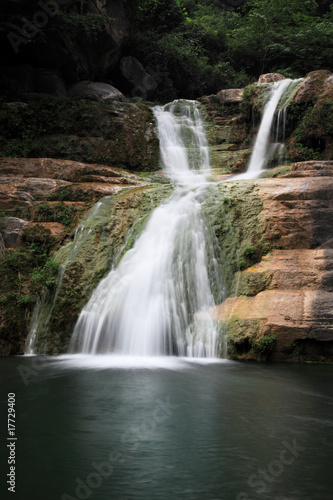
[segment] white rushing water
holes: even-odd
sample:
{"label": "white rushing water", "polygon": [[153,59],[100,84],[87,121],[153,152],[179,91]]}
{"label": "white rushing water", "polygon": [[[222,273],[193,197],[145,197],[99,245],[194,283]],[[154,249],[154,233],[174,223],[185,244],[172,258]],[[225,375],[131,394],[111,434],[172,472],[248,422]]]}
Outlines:
{"label": "white rushing water", "polygon": [[216,357],[220,348],[217,328],[208,311],[215,304],[210,285],[208,262],[215,279],[215,286],[219,286],[217,263],[214,256],[214,234],[203,219],[201,205],[208,187],[206,177],[210,173],[208,145],[196,101],[176,101],[168,105],[154,108],[160,142],[161,154],[164,170],[176,184],[175,192],[168,201],[154,210],[145,229],[131,250],[127,251],[117,268],[113,268],[97,287],[79,317],[71,340],[70,351],[88,354],[111,353],[136,356],[174,355],[193,357]]}
{"label": "white rushing water", "polygon": [[256,179],[262,172],[267,158],[267,154],[270,141],[270,137],[274,118],[274,114],[280,100],[293,80],[289,79],[285,79],[274,83],[273,82],[271,93],[269,99],[264,108],[262,119],[253,149],[249,164],[247,171],[243,174],[238,175],[230,180],[239,179]]}

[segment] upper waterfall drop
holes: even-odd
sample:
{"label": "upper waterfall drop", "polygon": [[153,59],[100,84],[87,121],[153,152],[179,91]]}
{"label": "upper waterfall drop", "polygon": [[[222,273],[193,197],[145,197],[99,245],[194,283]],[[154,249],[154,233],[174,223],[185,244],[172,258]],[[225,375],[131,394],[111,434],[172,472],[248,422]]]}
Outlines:
{"label": "upper waterfall drop", "polygon": [[206,178],[210,173],[209,156],[209,148],[203,124],[196,101],[190,101],[176,100],[171,103],[161,106],[157,106],[153,109],[157,124],[161,156],[163,165],[163,169],[173,181],[183,184],[196,184],[205,182]]}
{"label": "upper waterfall drop", "polygon": [[247,171],[244,174],[240,174],[230,180],[237,179],[256,179],[262,172],[265,165],[272,127],[275,112],[282,97],[294,80],[288,79],[284,79],[273,83],[269,99],[265,105],[261,122],[252,153]]}
{"label": "upper waterfall drop", "polygon": [[178,185],[169,200],[153,211],[144,230],[131,250],[127,251],[117,267],[112,269],[96,288],[80,315],[74,330],[69,351],[90,354],[112,353],[137,356],[176,355],[194,357],[216,357],[220,349],[219,337],[216,325],[208,310],[215,306],[210,280],[215,279],[214,288],[222,290],[214,253],[215,235],[203,217],[201,205],[208,187],[206,176],[210,172],[208,146],[197,103],[193,101],[175,101],[167,106],[154,108],[161,148],[161,157],[164,170]]}

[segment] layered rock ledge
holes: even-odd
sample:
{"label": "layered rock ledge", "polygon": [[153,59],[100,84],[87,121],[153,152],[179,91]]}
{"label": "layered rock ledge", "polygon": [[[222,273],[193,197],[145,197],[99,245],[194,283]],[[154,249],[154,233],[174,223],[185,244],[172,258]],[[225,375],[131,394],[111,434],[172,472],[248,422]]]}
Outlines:
{"label": "layered rock ledge", "polygon": [[262,208],[257,215],[258,224],[263,232],[264,242],[260,241],[260,249],[256,235],[252,238],[253,251],[260,258],[260,253],[266,253],[256,264],[236,273],[232,286],[234,294],[211,313],[225,324],[228,338],[230,356],[239,359],[254,359],[271,357],[276,360],[317,360],[328,361],[333,359],[333,161],[322,162],[310,161],[295,164],[289,174],[279,179],[262,179],[251,181],[253,192],[262,201]]}

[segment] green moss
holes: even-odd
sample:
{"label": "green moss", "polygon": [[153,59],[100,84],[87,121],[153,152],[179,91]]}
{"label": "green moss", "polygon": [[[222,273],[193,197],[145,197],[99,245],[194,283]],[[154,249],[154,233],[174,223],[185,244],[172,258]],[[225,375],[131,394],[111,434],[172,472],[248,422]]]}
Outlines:
{"label": "green moss", "polygon": [[262,358],[266,358],[275,350],[277,335],[266,335],[262,337],[261,337],[256,340],[251,340],[251,344],[255,352],[258,356]]}
{"label": "green moss", "polygon": [[278,167],[268,171],[266,171],[262,174],[261,174],[260,178],[274,178],[281,177],[291,172],[292,168],[291,166],[281,166],[283,167]]}
{"label": "green moss", "polygon": [[255,261],[256,257],[257,249],[255,246],[247,246],[243,251],[243,256],[248,259],[254,261]]}
{"label": "green moss", "polygon": [[242,259],[238,261],[238,269],[242,270],[246,268],[247,266],[247,264],[245,260]]}
{"label": "green moss", "polygon": [[61,201],[82,202],[86,202],[91,203],[94,199],[94,193],[90,188],[85,189],[80,186],[76,187],[74,184],[70,186],[61,187],[49,194],[48,201]]}
{"label": "green moss", "polygon": [[238,295],[253,296],[268,288],[271,282],[272,278],[272,274],[269,272],[253,272],[247,271],[244,273],[238,273],[233,283],[232,295]]}
{"label": "green moss", "polygon": [[261,328],[261,322],[258,320],[243,319],[237,316],[233,316],[225,325],[227,338],[228,352],[228,357],[231,359],[244,359],[253,360],[257,358],[257,356],[253,349],[251,342],[251,338],[258,336]]}
{"label": "green moss", "polygon": [[77,208],[74,206],[68,206],[61,202],[51,205],[47,204],[49,203],[44,203],[38,206],[34,213],[33,220],[37,222],[57,222],[62,224],[66,226],[70,226],[70,225],[76,217],[77,213]]}
{"label": "green moss", "polygon": [[[263,206],[254,183],[248,182],[229,182],[227,183],[221,183],[217,186],[211,188],[212,191],[207,199],[203,204],[203,211],[214,231],[220,248],[219,261],[222,271],[222,273],[226,280],[228,290],[230,290],[233,282],[235,272],[250,265],[261,260],[262,255],[269,251],[269,246],[265,238],[264,223],[260,216]],[[244,257],[243,253],[246,248],[256,249],[254,255]],[[226,197],[229,202],[222,202]]]}
{"label": "green moss", "polygon": [[74,100],[49,96],[29,103],[27,107],[20,107],[0,105],[0,155],[12,157],[48,157],[119,166],[132,170],[143,170],[152,171],[158,169],[159,155],[158,140],[154,133],[154,118],[151,110],[145,105],[141,103],[134,104],[111,101],[94,102],[83,100]]}
{"label": "green moss", "polygon": [[251,85],[246,87],[243,92],[242,101],[240,107],[243,117],[243,118],[247,123],[251,123],[253,118],[256,120],[260,119],[265,104],[271,88],[271,84],[263,84],[259,85]]}
{"label": "green moss", "polygon": [[2,256],[0,271],[0,277],[2,292],[0,303],[0,353],[3,355],[23,353],[32,309],[38,297],[44,296],[54,287],[58,279],[59,265],[49,255],[53,248],[54,240],[48,228],[38,225],[24,228],[22,236],[22,243],[20,247],[13,249],[7,249]]}
{"label": "green moss", "polygon": [[327,145],[333,135],[333,127],[332,123],[333,109],[333,101],[330,99],[319,99],[314,107],[311,103],[304,103],[300,104],[292,103],[288,108],[288,114],[287,135],[289,138],[286,142],[289,155],[292,161],[300,161],[333,159],[331,157],[332,152],[326,151]]}

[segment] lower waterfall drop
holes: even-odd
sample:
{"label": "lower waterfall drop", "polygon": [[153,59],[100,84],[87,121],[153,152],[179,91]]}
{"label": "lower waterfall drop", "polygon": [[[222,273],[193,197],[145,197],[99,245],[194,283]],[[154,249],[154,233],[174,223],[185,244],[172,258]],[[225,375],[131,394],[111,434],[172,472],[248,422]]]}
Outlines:
{"label": "lower waterfall drop", "polygon": [[193,357],[217,357],[221,349],[218,327],[208,312],[215,304],[210,282],[212,273],[215,281],[214,287],[223,291],[218,275],[217,262],[214,255],[215,234],[203,218],[201,205],[210,186],[206,179],[210,172],[208,146],[196,101],[175,101],[170,104],[154,108],[160,142],[161,154],[164,170],[176,184],[175,191],[169,200],[157,208],[150,217],[146,227],[132,249],[127,252],[118,265],[102,280],[81,312],[73,333],[69,350],[72,353],[97,354],[110,353],[139,356],[175,355]]}

